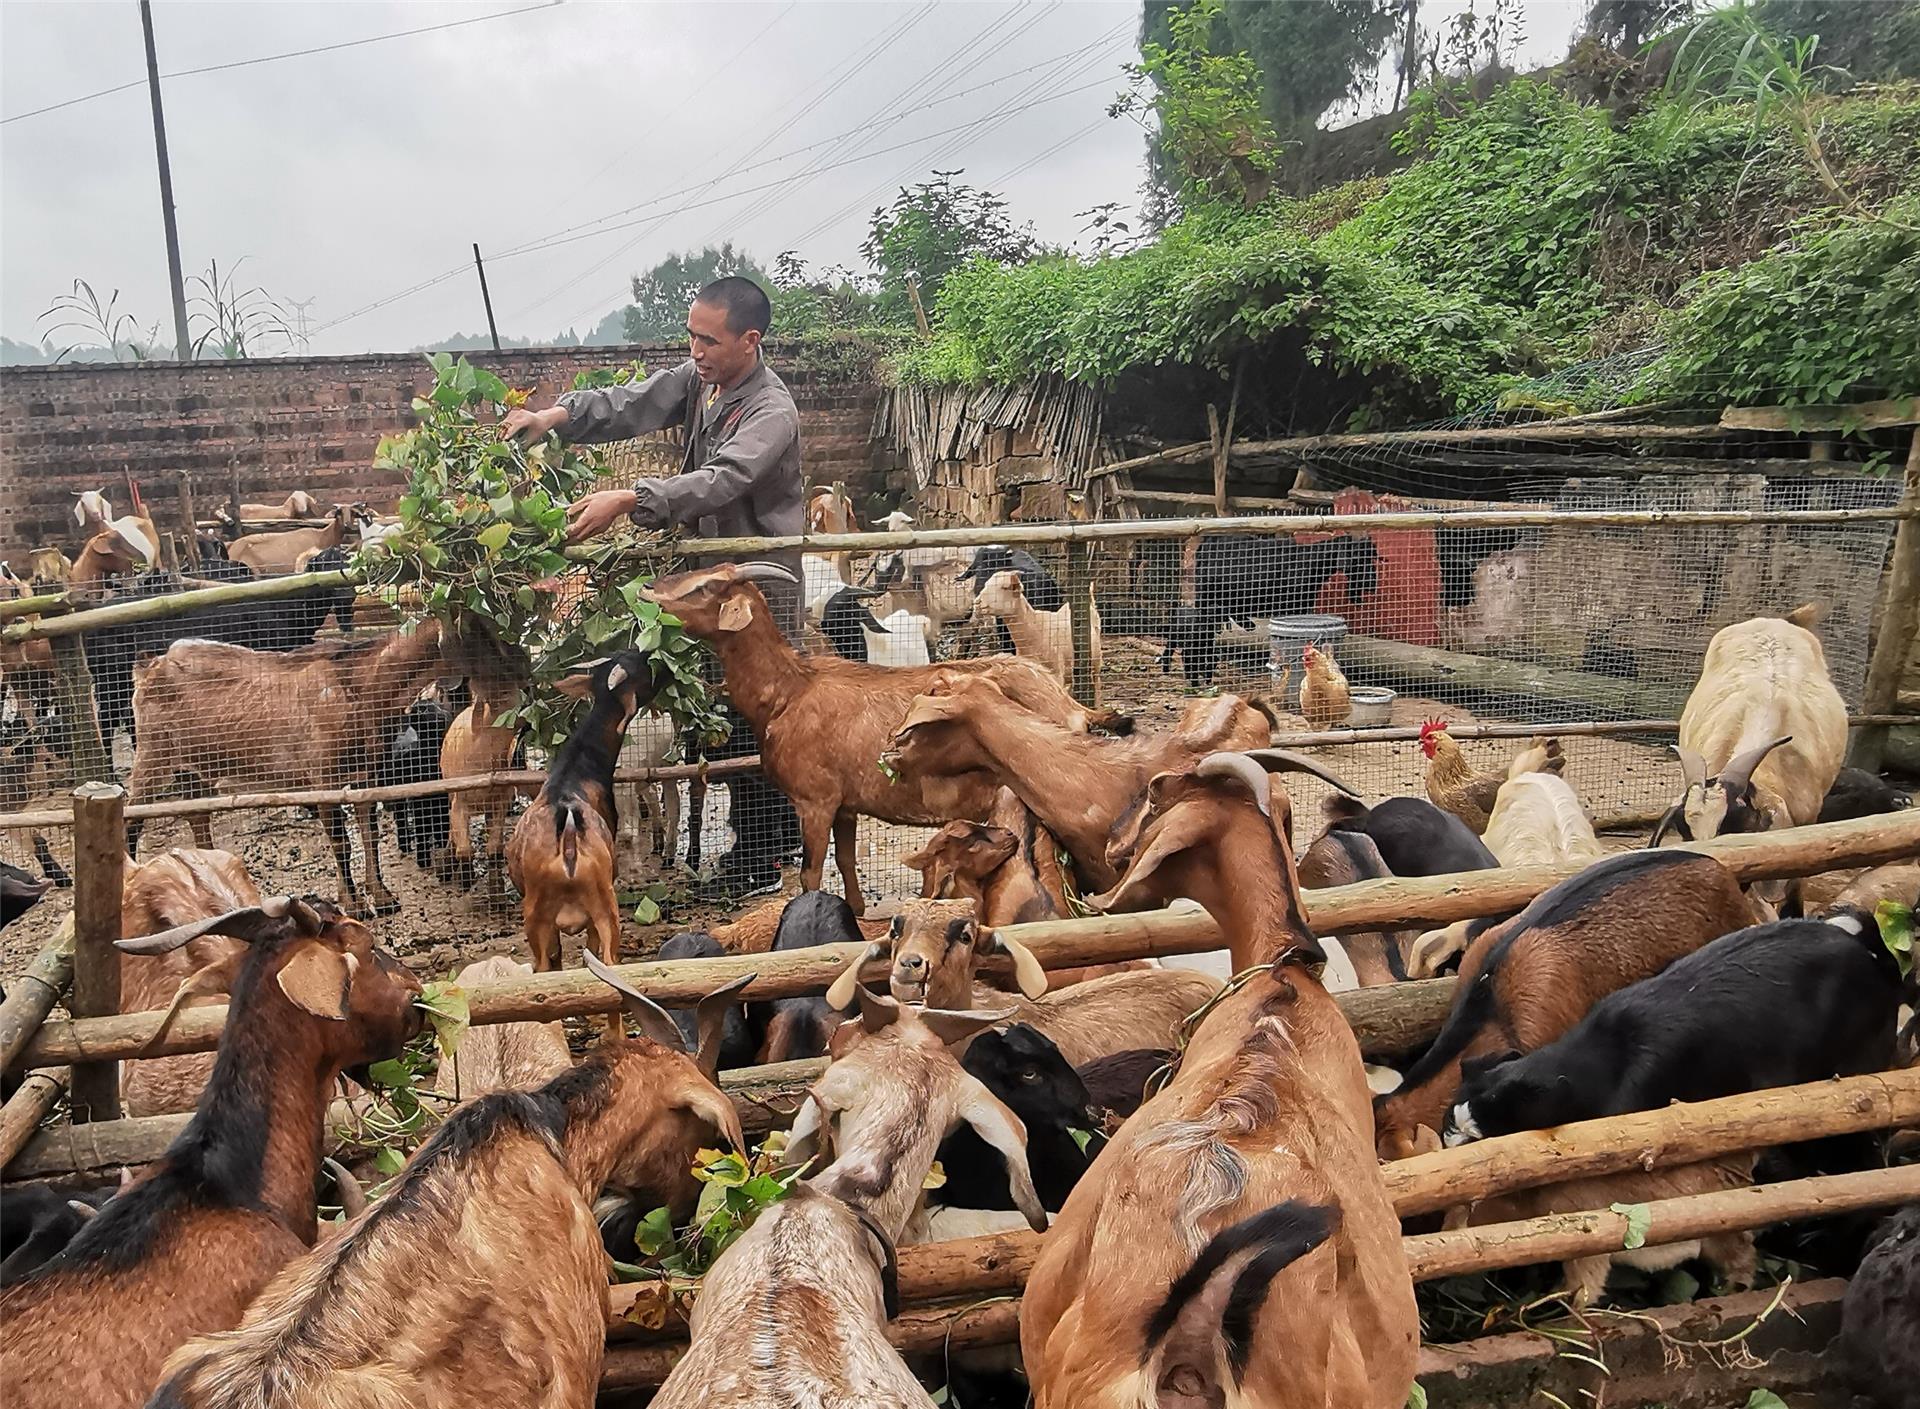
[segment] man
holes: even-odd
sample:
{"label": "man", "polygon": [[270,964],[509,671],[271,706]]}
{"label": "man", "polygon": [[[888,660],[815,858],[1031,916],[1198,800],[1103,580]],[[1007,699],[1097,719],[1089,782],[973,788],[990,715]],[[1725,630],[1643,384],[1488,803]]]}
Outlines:
{"label": "man", "polygon": [[[634,384],[566,393],[545,411],[514,409],[503,422],[502,435],[532,440],[553,431],[570,443],[602,443],[631,438],[680,423],[686,443],[681,474],[587,494],[568,508],[570,544],[607,532],[623,515],[642,528],[692,527],[697,537],[798,535],[805,529],[798,413],[789,390],[763,359],[759,348],[772,319],[769,296],[750,279],[729,275],[702,288],[687,313],[690,360]],[[798,640],[800,591],[780,584],[764,584],[777,621],[792,639]],[[794,551],[759,555],[800,575],[800,554]]]}
{"label": "man", "polygon": [[[702,288],[687,313],[690,360],[631,385],[567,393],[547,410],[514,409],[502,424],[503,436],[536,439],[552,431],[571,443],[601,443],[634,437],[678,423],[684,428],[685,448],[681,474],[587,494],[568,508],[570,544],[604,533],[625,516],[644,529],[691,525],[698,537],[797,535],[805,529],[798,414],[790,392],[761,356],[760,345],[772,322],[769,296],[750,279],[729,275]],[[789,801],[760,775],[745,775],[729,780],[730,819],[736,842],[702,892],[735,898],[778,885],[776,863],[796,850],[800,830]],[[800,640],[801,591],[797,585],[761,583],[777,622],[792,641]],[[741,756],[756,747],[743,721],[735,714],[733,735],[714,757]],[[801,575],[798,550],[758,555]]]}

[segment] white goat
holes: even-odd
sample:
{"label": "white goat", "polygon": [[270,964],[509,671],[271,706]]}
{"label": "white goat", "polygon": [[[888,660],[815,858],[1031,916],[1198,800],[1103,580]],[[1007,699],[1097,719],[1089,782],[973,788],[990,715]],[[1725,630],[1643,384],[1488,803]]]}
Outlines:
{"label": "white goat", "polygon": [[1670,830],[1685,839],[1702,840],[1724,833],[1758,831],[1814,822],[1843,762],[1848,738],[1845,704],[1831,680],[1820,641],[1811,630],[1826,613],[1821,604],[1800,607],[1784,618],[1756,618],[1720,629],[1709,644],[1699,678],[1681,714],[1678,747],[1687,789],[1658,825],[1655,843]]}
{"label": "white goat", "polygon": [[[620,809],[620,828],[623,845],[633,854],[638,853],[642,811],[646,814],[652,830],[651,846],[661,856],[663,865],[670,865],[677,854],[681,821],[680,783],[675,779],[616,786],[629,786],[634,805]],[[616,766],[625,769],[662,767],[671,762],[681,739],[671,716],[655,712],[643,712],[632,720]]]}
{"label": "white goat", "polygon": [[[1071,679],[1074,657],[1070,604],[1065,604],[1051,612],[1041,612],[1027,601],[1018,571],[996,572],[979,591],[977,609],[1005,623],[1017,655],[1034,657],[1064,681]],[[1097,609],[1092,613],[1090,639],[1093,671],[1098,674],[1102,663],[1101,629]]]}
{"label": "white goat", "polygon": [[811,624],[818,626],[827,601],[850,584],[842,575],[839,563],[834,556],[814,554],[802,554],[803,589],[806,620]]}
{"label": "white goat", "polygon": [[114,529],[144,562],[151,563],[156,560],[158,536],[151,518],[141,515],[114,516],[110,502],[102,491],[90,490],[77,493],[73,516],[83,537],[108,529]]}
{"label": "white goat", "polygon": [[914,614],[901,608],[880,619],[879,623],[885,635],[863,630],[870,663],[891,666],[926,665],[931,662],[928,647],[930,622],[927,617]]}

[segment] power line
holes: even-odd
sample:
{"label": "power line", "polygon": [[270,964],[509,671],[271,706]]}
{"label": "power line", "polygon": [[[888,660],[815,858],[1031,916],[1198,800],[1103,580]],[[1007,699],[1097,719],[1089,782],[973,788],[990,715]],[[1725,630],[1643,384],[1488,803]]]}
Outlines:
{"label": "power line", "polygon": [[[436,32],[557,7],[564,0],[545,0],[540,4],[347,41],[183,70],[160,75],[163,81],[338,51],[400,38]],[[143,87],[147,81],[142,78],[0,119],[0,126],[74,106],[117,93]]]}

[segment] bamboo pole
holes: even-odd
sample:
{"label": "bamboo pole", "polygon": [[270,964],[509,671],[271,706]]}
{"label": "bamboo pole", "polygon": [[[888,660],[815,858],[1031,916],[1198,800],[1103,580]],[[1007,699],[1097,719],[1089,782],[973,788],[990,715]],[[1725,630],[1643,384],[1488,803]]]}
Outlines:
{"label": "bamboo pole", "polygon": [[353,578],[342,569],[274,577],[147,598],[116,602],[57,618],[35,622],[17,621],[0,630],[0,640],[9,641],[74,636],[91,630],[177,616],[206,607],[282,598],[318,588],[352,585]]}
{"label": "bamboo pole", "polygon": [[0,1170],[4,1168],[27,1143],[66,1090],[68,1075],[64,1069],[30,1072],[0,1111]]}
{"label": "bamboo pole", "polygon": [[[1863,708],[1869,712],[1885,712],[1898,704],[1900,682],[1916,635],[1920,633],[1920,522],[1907,518],[1896,530],[1884,592],[1880,629],[1870,661],[1862,698]],[[1849,760],[1856,767],[1878,772],[1887,746],[1887,729],[1877,726],[1854,735]],[[1906,469],[1902,505],[1920,509],[1920,428],[1913,432]]]}
{"label": "bamboo pole", "polygon": [[[1645,1245],[1659,1246],[1717,1234],[1750,1230],[1781,1222],[1894,1206],[1920,1197],[1920,1165],[1795,1180],[1649,1202],[1636,1209],[1646,1218]],[[1416,1282],[1620,1251],[1628,1234],[1629,1216],[1606,1209],[1406,1237],[1403,1241],[1409,1269]]]}
{"label": "bamboo pole", "polygon": [[[383,802],[511,786],[538,788],[549,775],[543,770],[503,770],[448,779],[373,787],[220,795],[129,805],[125,813],[129,820],[284,807]],[[720,778],[757,771],[761,763],[757,755],[705,764],[689,764],[620,770],[613,775],[616,783],[637,783],[698,778]],[[44,810],[0,815],[0,829],[73,825],[72,810]]]}
{"label": "bamboo pole", "polygon": [[10,984],[4,1002],[0,1004],[0,1071],[11,1066],[71,983],[74,966],[74,917],[70,914],[62,920],[54,936],[21,977]]}
{"label": "bamboo pole", "polygon": [[[1584,868],[1568,864],[1416,878],[1390,878],[1304,893],[1311,925],[1322,934],[1394,929],[1519,910],[1547,889]],[[1902,861],[1920,852],[1920,809],[1895,814],[1687,844],[1686,849],[1714,856],[1741,881],[1803,877],[1829,870]],[[1004,927],[1052,968],[1214,950],[1223,943],[1218,928],[1204,911],[1189,909],[1052,921]],[[621,975],[657,1002],[682,1007],[735,978],[757,975],[742,999],[754,1000],[823,992],[859,945],[845,944],[777,953],[620,965]],[[612,991],[582,970],[567,970],[477,987],[470,996],[471,1019],[478,1024],[582,1016],[613,1011],[618,1002]],[[154,1037],[158,1012],[47,1024],[23,1057],[30,1066],[138,1055]],[[216,1044],[224,1008],[186,1009],[147,1056],[209,1050]],[[1438,990],[1401,985],[1343,995],[1343,1002],[1359,1005],[1442,1004]],[[886,964],[877,960],[864,971],[873,979],[883,977]],[[1405,990],[1420,997],[1385,997]]]}
{"label": "bamboo pole", "polygon": [[1403,1218],[1434,1212],[1495,1195],[1635,1168],[1667,1168],[1772,1145],[1892,1128],[1920,1121],[1920,1067],[1759,1091],[1493,1138],[1384,1164],[1383,1174],[1396,1210]]}
{"label": "bamboo pole", "polygon": [[[103,742],[97,720],[93,683],[82,642],[76,637],[54,639],[51,646],[55,665],[55,689],[62,720],[67,723],[74,774],[83,779],[105,781],[114,777],[108,745]],[[44,621],[15,624],[30,626],[47,625]]]}
{"label": "bamboo pole", "polygon": [[63,590],[55,592],[20,598],[0,602],[0,621],[8,621],[16,618],[45,613],[57,613],[67,610],[71,603],[70,593]]}
{"label": "bamboo pole", "polygon": [[1069,608],[1070,642],[1072,651],[1071,692],[1081,704],[1095,708],[1099,704],[1100,675],[1095,666],[1092,623],[1094,610],[1091,553],[1087,545],[1070,542],[1066,547],[1066,580],[1065,591]]}
{"label": "bamboo pole", "polygon": [[[74,969],[69,1007],[76,1019],[101,1018],[118,1013],[121,994],[120,954],[114,943],[121,937],[123,877],[126,858],[125,791],[114,784],[85,783],[74,791],[75,832],[74,855]],[[109,1059],[74,1064],[71,1102],[74,1121],[111,1120],[119,1115],[119,1072],[117,1062]]]}

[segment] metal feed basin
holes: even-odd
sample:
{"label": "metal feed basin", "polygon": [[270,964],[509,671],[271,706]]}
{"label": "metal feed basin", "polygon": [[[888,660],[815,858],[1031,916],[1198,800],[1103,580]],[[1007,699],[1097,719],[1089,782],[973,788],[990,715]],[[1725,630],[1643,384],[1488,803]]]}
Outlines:
{"label": "metal feed basin", "polygon": [[1271,619],[1268,630],[1270,649],[1270,669],[1277,680],[1286,670],[1291,670],[1297,680],[1304,672],[1301,647],[1310,642],[1320,648],[1326,648],[1348,634],[1348,624],[1344,618],[1331,614],[1304,614]]}

